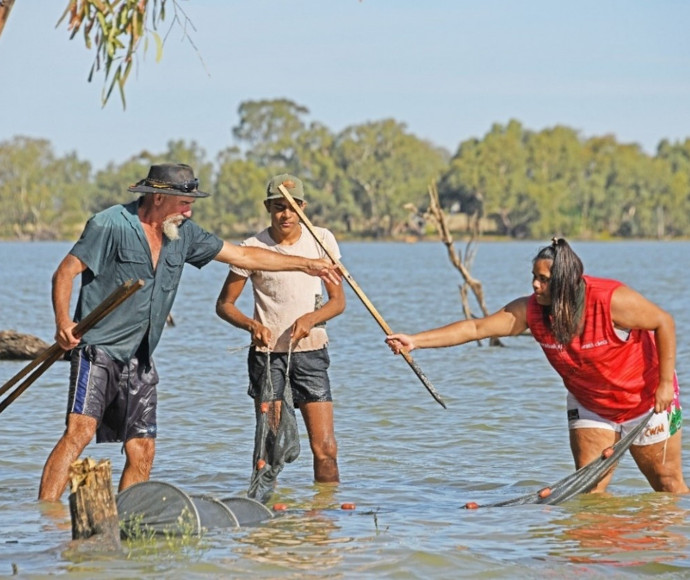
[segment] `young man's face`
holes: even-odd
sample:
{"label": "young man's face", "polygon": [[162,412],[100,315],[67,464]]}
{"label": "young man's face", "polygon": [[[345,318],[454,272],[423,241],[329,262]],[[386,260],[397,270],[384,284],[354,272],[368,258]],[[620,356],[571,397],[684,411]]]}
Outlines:
{"label": "young man's face", "polygon": [[[284,198],[265,201],[266,210],[271,214],[271,226],[275,231],[287,234],[296,228],[299,224],[300,219],[297,213],[292,210],[289,203]],[[307,206],[305,201],[295,200],[298,206],[302,209]]]}

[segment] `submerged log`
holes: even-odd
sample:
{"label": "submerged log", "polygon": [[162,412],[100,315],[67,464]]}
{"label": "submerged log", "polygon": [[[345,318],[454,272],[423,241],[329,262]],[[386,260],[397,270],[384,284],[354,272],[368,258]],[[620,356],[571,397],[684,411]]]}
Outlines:
{"label": "submerged log", "polygon": [[42,352],[51,346],[39,338],[33,335],[25,334],[12,330],[0,331],[0,360],[30,360],[34,359]]}
{"label": "submerged log", "polygon": [[97,463],[89,458],[74,462],[70,467],[71,493],[69,498],[72,527],[72,548],[81,551],[121,551],[121,546],[118,512],[111,481],[111,464],[109,460],[102,460]]}

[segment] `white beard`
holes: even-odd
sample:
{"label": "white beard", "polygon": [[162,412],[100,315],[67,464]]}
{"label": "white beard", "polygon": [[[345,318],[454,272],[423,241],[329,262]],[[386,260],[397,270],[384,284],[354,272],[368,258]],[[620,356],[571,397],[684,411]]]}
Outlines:
{"label": "white beard", "polygon": [[164,234],[170,241],[174,241],[180,239],[179,230],[179,223],[180,221],[178,216],[170,216],[163,221],[162,228]]}

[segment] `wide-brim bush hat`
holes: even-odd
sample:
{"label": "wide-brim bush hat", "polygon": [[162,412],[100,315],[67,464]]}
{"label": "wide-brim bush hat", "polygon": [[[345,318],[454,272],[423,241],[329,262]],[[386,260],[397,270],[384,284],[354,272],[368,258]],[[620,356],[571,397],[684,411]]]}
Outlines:
{"label": "wide-brim bush hat", "polygon": [[128,188],[129,192],[150,193],[159,193],[201,198],[202,197],[207,197],[211,194],[197,190],[199,182],[195,177],[192,169],[189,165],[168,163],[152,165],[149,170],[148,176]]}

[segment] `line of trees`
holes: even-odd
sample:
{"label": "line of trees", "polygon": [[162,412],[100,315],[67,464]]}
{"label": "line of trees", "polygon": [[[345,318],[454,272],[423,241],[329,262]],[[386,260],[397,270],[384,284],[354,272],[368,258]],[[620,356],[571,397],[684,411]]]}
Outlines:
{"label": "line of trees", "polygon": [[241,237],[262,228],[268,221],[262,204],[269,176],[286,171],[302,178],[307,189],[310,216],[316,223],[323,223],[342,236],[382,238],[425,233],[422,217],[409,209],[428,206],[428,186],[434,183],[445,211],[468,217],[457,223],[481,223],[483,232],[517,238],[563,235],[570,237],[634,237],[661,238],[690,236],[690,138],[681,143],[661,142],[654,157],[644,153],[638,145],[620,144],[610,135],[583,140],[575,130],[560,126],[536,132],[525,129],[518,121],[494,125],[483,138],[463,141],[455,154],[409,133],[403,123],[390,119],[350,126],[336,134],[320,122],[310,121],[308,108],[288,100],[245,101],[238,109],[239,122],[233,129],[234,142],[211,162],[198,142],[171,141],[163,153],[140,152],[124,162],[94,172],[90,163],[73,153],[58,158],[49,141],[18,136],[0,143],[0,239],[74,239],[89,215],[108,206],[133,199],[125,188],[145,176],[151,163],[170,161],[193,165],[204,189],[214,196],[195,204],[195,220],[225,238]]}

